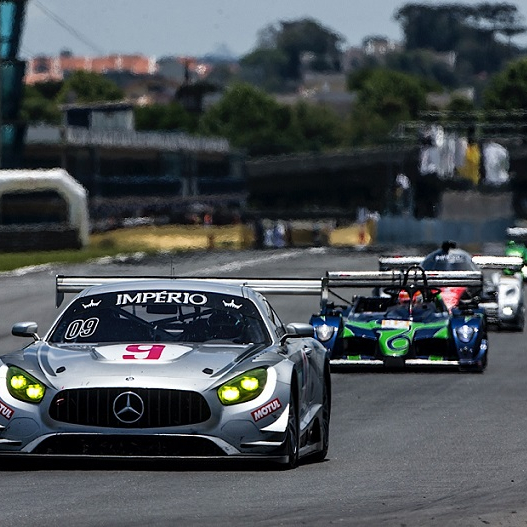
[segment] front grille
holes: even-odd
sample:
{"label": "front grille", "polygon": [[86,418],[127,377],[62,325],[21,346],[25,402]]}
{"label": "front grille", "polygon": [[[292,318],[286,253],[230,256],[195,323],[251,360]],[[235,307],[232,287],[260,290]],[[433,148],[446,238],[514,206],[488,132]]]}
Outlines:
{"label": "front grille", "polygon": [[415,357],[421,358],[430,357],[428,356],[442,357],[446,360],[457,360],[458,356],[454,347],[450,345],[447,339],[431,338],[429,339],[422,339],[414,342],[414,353]]}
{"label": "front grille", "polygon": [[63,434],[49,437],[40,443],[32,453],[47,455],[78,455],[131,457],[136,456],[183,456],[187,457],[212,456],[224,456],[225,452],[213,442],[205,438],[198,437],[164,436],[104,435],[74,435]]}
{"label": "front grille", "polygon": [[[150,428],[180,426],[200,423],[209,419],[211,415],[210,409],[204,397],[196,392],[164,389],[128,388],[95,388],[91,389],[80,389],[64,390],[55,395],[49,409],[49,415],[53,420],[72,424],[99,427],[126,428]],[[125,398],[127,393],[134,394],[133,399],[137,401],[136,395],[144,402],[138,409],[143,411],[141,416],[138,412],[124,421],[118,419],[114,411],[114,402],[120,396]]]}
{"label": "front grille", "polygon": [[333,358],[352,356],[359,356],[375,357],[377,354],[377,342],[372,339],[357,337],[348,337],[346,338],[340,339],[340,347],[336,349],[332,357]]}

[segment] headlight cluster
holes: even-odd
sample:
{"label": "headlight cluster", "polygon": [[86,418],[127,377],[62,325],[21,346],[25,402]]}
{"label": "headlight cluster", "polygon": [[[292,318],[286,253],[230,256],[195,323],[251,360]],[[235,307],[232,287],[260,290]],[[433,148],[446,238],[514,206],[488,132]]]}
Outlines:
{"label": "headlight cluster", "polygon": [[503,305],[501,307],[501,311],[504,316],[512,316],[518,303],[520,299],[521,292],[520,288],[513,285],[508,285],[505,287],[500,287],[500,297],[502,300]]}
{"label": "headlight cluster", "polygon": [[519,296],[519,289],[515,287],[509,287],[504,291],[504,295],[507,297],[514,297]]}
{"label": "headlight cluster", "polygon": [[457,328],[456,329],[456,333],[460,341],[464,343],[468,343],[472,339],[475,332],[475,328],[472,327],[467,325],[464,325]]}
{"label": "headlight cluster", "polygon": [[317,326],[316,325],[315,330],[318,340],[319,340],[323,342],[330,340],[332,338],[335,328],[326,324],[321,324],[323,325]]}
{"label": "headlight cluster", "polygon": [[16,399],[33,403],[39,403],[45,395],[45,386],[25,371],[12,365],[8,370],[7,375],[7,388],[10,394]]}
{"label": "headlight cluster", "polygon": [[263,368],[258,368],[237,376],[218,388],[217,392],[220,400],[223,405],[230,405],[245,402],[253,399],[259,396],[262,392],[265,386],[267,379],[267,370]]}

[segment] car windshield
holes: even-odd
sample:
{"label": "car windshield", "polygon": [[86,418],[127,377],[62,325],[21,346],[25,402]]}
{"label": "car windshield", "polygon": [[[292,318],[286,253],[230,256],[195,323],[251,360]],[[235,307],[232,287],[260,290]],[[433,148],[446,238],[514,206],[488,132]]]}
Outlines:
{"label": "car windshield", "polygon": [[169,290],[130,290],[80,297],[69,306],[56,324],[49,338],[49,342],[71,344],[75,343],[168,342],[204,342],[214,340],[228,341],[236,344],[269,343],[269,333],[254,303],[246,298],[209,292]]}

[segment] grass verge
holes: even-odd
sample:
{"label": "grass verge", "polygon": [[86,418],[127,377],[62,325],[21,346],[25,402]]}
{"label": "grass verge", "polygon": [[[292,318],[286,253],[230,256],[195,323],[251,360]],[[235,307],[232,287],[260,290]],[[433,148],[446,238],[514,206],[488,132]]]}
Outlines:
{"label": "grass verge", "polygon": [[[239,249],[252,247],[254,243],[253,233],[249,227],[241,225],[218,226],[186,225],[146,226],[115,230],[91,235],[88,245],[84,249],[74,250],[17,252],[0,254],[0,272],[10,271],[19,268],[57,262],[70,264],[81,263],[99,258],[139,252],[154,254],[161,252],[180,252],[196,250],[229,249]],[[356,225],[335,229],[329,234],[327,242],[332,246],[352,246],[358,244],[371,243],[370,231]],[[312,229],[293,231],[293,242],[295,246],[309,246],[313,237]]]}
{"label": "grass verge", "polygon": [[103,233],[92,234],[88,245],[84,248],[77,250],[36,251],[0,253],[0,271],[9,271],[24,267],[53,263],[66,263],[70,264],[81,263],[94,259],[138,252],[153,254],[163,251],[173,252],[219,248],[239,248],[251,243],[246,230],[243,226],[210,227],[192,226],[147,226],[128,229],[120,229]]}

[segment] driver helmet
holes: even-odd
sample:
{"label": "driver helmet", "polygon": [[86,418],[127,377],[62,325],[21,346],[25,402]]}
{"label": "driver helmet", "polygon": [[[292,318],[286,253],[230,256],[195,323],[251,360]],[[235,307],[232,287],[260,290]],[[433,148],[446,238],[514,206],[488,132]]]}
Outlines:
{"label": "driver helmet", "polygon": [[403,290],[399,292],[398,299],[398,303],[401,304],[406,304],[410,302],[410,296],[408,292],[404,290]]}
{"label": "driver helmet", "polygon": [[[401,304],[406,304],[410,302],[410,295],[407,291],[403,290],[399,292],[398,298],[398,302]],[[423,301],[423,296],[421,291],[417,291],[413,294],[412,299],[412,303],[422,303]]]}
{"label": "driver helmet", "polygon": [[416,291],[418,292],[415,292],[412,299],[414,304],[417,303],[423,303],[424,300],[423,295],[421,291]]}

